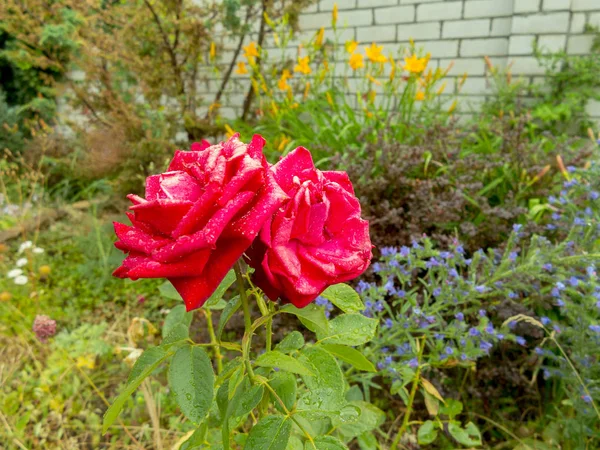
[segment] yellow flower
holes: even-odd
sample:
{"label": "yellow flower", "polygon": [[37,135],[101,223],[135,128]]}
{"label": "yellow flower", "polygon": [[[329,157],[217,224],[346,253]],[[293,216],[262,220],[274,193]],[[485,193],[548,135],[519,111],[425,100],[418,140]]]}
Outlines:
{"label": "yellow flower", "polygon": [[278,82],[278,88],[282,91],[287,91],[291,89],[290,85],[287,82],[286,76],[282,75]]}
{"label": "yellow flower", "polygon": [[438,90],[437,93],[437,95],[441,95],[444,91],[446,87],[446,83],[444,82]]}
{"label": "yellow flower", "polygon": [[277,115],[279,111],[279,110],[275,102],[273,101],[271,101],[271,108],[273,115]]}
{"label": "yellow flower", "polygon": [[255,42],[250,42],[248,45],[243,47],[245,56],[249,61],[253,61],[255,57],[259,57],[259,52],[257,46]]}
{"label": "yellow flower", "polygon": [[210,49],[210,59],[213,60],[215,59],[216,55],[216,44],[213,42],[211,42]]}
{"label": "yellow flower", "polygon": [[456,109],[457,105],[457,100],[454,100],[450,107],[448,111],[449,114],[452,114],[455,109]]}
{"label": "yellow flower", "polygon": [[318,48],[322,46],[324,37],[324,27],[321,27],[319,31],[317,32],[315,40],[315,47]]}
{"label": "yellow flower", "polygon": [[303,98],[306,100],[308,96],[310,89],[310,82],[306,82]]}
{"label": "yellow flower", "polygon": [[334,3],[332,13],[332,24],[334,28],[336,24],[338,19],[338,8],[337,3]]}
{"label": "yellow flower", "polygon": [[310,60],[309,56],[304,56],[306,57],[299,57],[298,59],[298,63],[294,68],[294,72],[299,72],[305,74],[310,74],[312,71],[309,65]]}
{"label": "yellow flower", "polygon": [[334,106],[334,103],[332,98],[329,92],[326,92],[326,98],[328,103],[332,106]]}
{"label": "yellow flower", "polygon": [[349,41],[348,40],[345,44],[346,51],[351,54],[353,54],[356,50],[358,46],[358,42],[353,40]]}
{"label": "yellow flower", "polygon": [[39,269],[39,273],[43,276],[46,276],[50,274],[51,270],[50,266],[46,265],[42,265]]}
{"label": "yellow flower", "polygon": [[408,58],[404,58],[405,63],[404,68],[406,70],[413,73],[420,73],[424,71],[427,65],[429,58],[425,57],[423,58],[419,58],[414,54]]}
{"label": "yellow flower", "polygon": [[226,131],[226,135],[229,139],[230,138],[235,134],[235,131],[227,124],[225,124],[224,127]]}
{"label": "yellow flower", "polygon": [[235,73],[240,75],[247,74],[248,72],[245,62],[242,61],[237,63],[237,68]]}
{"label": "yellow flower", "polygon": [[350,67],[354,70],[364,67],[364,64],[363,55],[359,53],[355,53],[350,56],[349,63]]}
{"label": "yellow flower", "polygon": [[95,367],[95,357],[92,355],[86,355],[82,356],[79,356],[76,360],[76,364],[78,368],[83,368],[94,369]]}
{"label": "yellow flower", "polygon": [[422,91],[420,90],[416,92],[415,99],[417,101],[423,101],[425,98],[425,93]]}
{"label": "yellow flower", "polygon": [[367,80],[368,78],[369,82],[373,83],[377,85],[381,85],[381,82],[373,77],[374,76],[370,75],[371,74],[367,75]]}
{"label": "yellow flower", "polygon": [[368,59],[373,62],[385,63],[388,59],[382,54],[383,46],[377,46],[374,42],[370,47],[366,47],[365,52]]}
{"label": "yellow flower", "polygon": [[12,296],[9,292],[3,291],[5,292],[0,293],[0,301],[5,302],[5,301],[9,301],[12,297]]}
{"label": "yellow flower", "polygon": [[221,106],[221,104],[219,103],[212,103],[209,107],[209,115],[210,113],[211,115],[214,110],[218,110]]}
{"label": "yellow flower", "polygon": [[291,110],[292,109],[297,109],[299,106],[300,105],[296,102],[290,105]]}
{"label": "yellow flower", "polygon": [[395,78],[396,70],[396,64],[393,58],[390,56],[389,60],[391,65],[391,70],[389,79],[391,83]]}
{"label": "yellow flower", "polygon": [[278,151],[282,152],[285,148],[288,143],[291,142],[291,138],[287,136],[284,134],[282,134],[278,147]]}

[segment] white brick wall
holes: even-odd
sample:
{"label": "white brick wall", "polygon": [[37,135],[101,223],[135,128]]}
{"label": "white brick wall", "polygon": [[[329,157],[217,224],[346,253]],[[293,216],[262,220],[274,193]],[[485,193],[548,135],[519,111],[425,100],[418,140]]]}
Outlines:
{"label": "white brick wall", "polygon": [[[334,33],[331,24],[331,12],[336,2],[339,10],[337,34],[344,40],[357,39],[362,48],[374,41],[384,46],[384,53],[398,54],[400,49],[408,47],[410,39],[431,54],[430,67],[446,68],[453,63],[448,75],[457,80],[466,72],[469,76],[460,93],[472,101],[475,109],[490,93],[485,77],[487,69],[483,56],[488,56],[496,66],[506,67],[510,63],[514,76],[522,76],[529,82],[543,83],[544,70],[538,64],[532,52],[533,44],[550,51],[566,50],[569,54],[580,55],[589,53],[593,38],[583,32],[587,24],[600,26],[600,0],[320,0],[317,4],[300,15],[300,32],[285,52],[277,49],[269,49],[270,55],[295,57],[298,45],[302,40],[311,38],[319,28],[325,27],[325,38],[333,39]],[[234,90],[229,101],[223,101],[227,114],[239,109],[241,98]],[[362,81],[350,77],[348,81],[353,93]],[[594,103],[588,110],[600,118],[600,103]],[[352,74],[338,63],[335,73],[340,76]],[[453,92],[454,82],[448,82],[446,94]],[[215,90],[216,86],[203,86],[203,90]]]}

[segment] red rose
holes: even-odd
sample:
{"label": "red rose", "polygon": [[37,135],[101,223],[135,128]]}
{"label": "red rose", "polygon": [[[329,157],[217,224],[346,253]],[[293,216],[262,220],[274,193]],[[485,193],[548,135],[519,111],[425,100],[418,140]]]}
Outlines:
{"label": "red rose", "polygon": [[118,240],[114,246],[129,254],[113,275],[123,278],[167,278],[182,296],[188,311],[202,306],[237,260],[251,244],[262,226],[287,197],[275,181],[262,152],[265,140],[257,134],[248,145],[241,142],[236,134],[226,142],[211,146],[207,141],[192,144],[191,151],[177,151],[166,173],[148,177],[146,181],[146,199],[133,195],[127,196],[133,203],[128,214],[132,226],[114,223]]}
{"label": "red rose", "polygon": [[247,253],[249,263],[255,270],[252,278],[272,301],[280,297],[298,307],[303,307],[310,303],[328,286],[355,278],[366,270],[372,257],[368,226],[368,222],[360,218],[361,209],[346,172],[321,171],[316,169],[308,150],[300,147],[283,158],[271,168],[274,178],[290,198],[264,225],[252,247]]}

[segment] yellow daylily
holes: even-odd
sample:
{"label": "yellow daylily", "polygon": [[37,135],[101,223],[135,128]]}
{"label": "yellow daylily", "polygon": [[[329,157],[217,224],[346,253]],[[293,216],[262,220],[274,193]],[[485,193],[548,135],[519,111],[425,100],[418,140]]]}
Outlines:
{"label": "yellow daylily", "polygon": [[210,47],[210,51],[209,55],[211,60],[214,60],[216,56],[216,44],[213,42],[212,41]]}
{"label": "yellow daylily", "polygon": [[245,62],[241,61],[237,63],[237,68],[235,72],[237,74],[243,75],[248,73],[248,70],[246,65]]}
{"label": "yellow daylily", "polygon": [[316,48],[320,48],[322,46],[324,38],[324,31],[325,31],[324,27],[321,27],[319,31],[317,32],[315,40],[315,46]]}
{"label": "yellow daylily", "polygon": [[415,96],[415,100],[418,101],[423,101],[425,98],[425,92],[420,90],[416,92]]}
{"label": "yellow daylily", "polygon": [[278,88],[282,91],[287,91],[291,89],[291,88],[287,82],[288,79],[291,78],[291,73],[286,68],[282,73],[282,74],[278,82]]}
{"label": "yellow daylily", "polygon": [[365,52],[368,59],[373,62],[385,63],[388,59],[382,54],[383,46],[377,46],[374,42],[370,47],[366,47]]}
{"label": "yellow daylily", "polygon": [[227,124],[225,124],[224,127],[226,131],[226,135],[229,139],[230,138],[235,134],[235,131]]}
{"label": "yellow daylily", "polygon": [[368,73],[367,77],[368,81],[377,85],[381,85],[381,82],[373,77],[373,76],[369,74]]}
{"label": "yellow daylily", "polygon": [[338,18],[338,8],[337,3],[334,3],[332,13],[332,24],[335,29],[335,25],[336,26]]}
{"label": "yellow daylily", "polygon": [[285,148],[288,143],[291,142],[291,138],[290,137],[285,135],[286,134],[282,134],[278,147],[277,146],[278,151],[282,152]]}
{"label": "yellow daylily", "polygon": [[390,73],[389,80],[392,81],[395,79],[396,69],[396,64],[393,58],[393,57],[390,56],[389,59],[391,65],[391,69]]}
{"label": "yellow daylily", "polygon": [[334,103],[332,98],[329,92],[326,92],[326,98],[328,103],[332,106],[334,106]]}
{"label": "yellow daylily", "polygon": [[306,57],[299,57],[298,59],[298,63],[294,68],[294,72],[299,72],[305,74],[310,74],[312,71],[309,65],[310,60],[309,56],[304,56]]}
{"label": "yellow daylily", "polygon": [[253,61],[255,57],[259,57],[259,53],[257,45],[255,42],[250,42],[248,45],[243,47],[244,51],[244,55],[249,61]]}
{"label": "yellow daylily", "polygon": [[415,73],[420,73],[424,71],[429,61],[429,57],[419,58],[414,54],[409,57],[404,59],[405,62],[404,69],[410,72]]}
{"label": "yellow daylily", "polygon": [[303,98],[306,100],[308,96],[310,89],[310,82],[306,82]]}
{"label": "yellow daylily", "polygon": [[457,105],[457,100],[454,100],[449,109],[448,108],[448,113],[451,114],[452,114],[455,109],[456,109]]}
{"label": "yellow daylily", "polygon": [[349,63],[350,67],[354,70],[364,67],[364,62],[363,55],[359,53],[355,53],[351,55],[349,59]]}
{"label": "yellow daylily", "polygon": [[358,46],[358,42],[354,40],[350,40],[352,41],[347,41],[345,44],[345,48],[348,53],[353,54],[356,50]]}

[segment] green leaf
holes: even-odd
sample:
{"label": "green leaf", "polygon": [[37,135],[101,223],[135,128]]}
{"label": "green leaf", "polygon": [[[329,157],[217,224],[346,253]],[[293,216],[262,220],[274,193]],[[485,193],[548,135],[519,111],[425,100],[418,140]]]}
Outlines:
{"label": "green leaf", "polygon": [[343,434],[345,440],[349,440],[366,432],[369,432],[374,430],[381,426],[385,421],[385,413],[374,405],[368,402],[360,401],[354,401],[349,404],[359,408],[360,412],[359,419],[355,422],[350,424],[346,424],[339,427],[339,431]]}
{"label": "green leaf", "polygon": [[378,443],[376,438],[372,432],[366,432],[357,437],[357,441],[361,450],[378,450]]}
{"label": "green leaf", "polygon": [[447,415],[451,419],[452,419],[461,413],[463,409],[463,404],[459,401],[454,399],[448,398],[450,399],[446,399],[446,404],[441,407],[440,412]]}
{"label": "green leaf", "polygon": [[[288,411],[292,410],[296,401],[297,393],[297,383],[296,376],[288,372],[277,372],[268,383],[283,403]],[[277,399],[275,399],[274,395],[271,393],[272,400],[276,408],[281,412],[285,412],[283,408]]]}
{"label": "green leaf", "polygon": [[[304,450],[304,446],[302,442],[299,438],[295,436],[291,436],[287,445],[286,450]],[[313,450],[315,449],[310,449]]]}
{"label": "green leaf", "polygon": [[173,354],[159,347],[152,347],[144,352],[137,360],[132,370],[133,378],[131,375],[125,388],[117,397],[104,415],[102,431],[104,434],[117,418],[128,398],[143,381],[147,377],[168,357]]}
{"label": "green leaf", "polygon": [[328,322],[323,309],[312,303],[301,309],[297,308],[290,304],[286,305],[279,310],[282,312],[292,314],[297,316],[302,323],[311,331],[315,333],[318,331],[326,331],[328,328]]}
{"label": "green leaf", "polygon": [[185,416],[193,423],[198,424],[205,418],[209,411],[213,400],[214,386],[214,372],[210,359],[203,348],[192,346],[186,346],[179,349],[175,354],[170,364],[168,376],[169,385],[175,396],[177,402]]}
{"label": "green leaf", "polygon": [[342,283],[330,286],[320,294],[344,312],[347,313],[364,311],[364,305],[357,292],[347,284]]}
{"label": "green leaf", "polygon": [[222,300],[223,296],[227,290],[233,283],[236,279],[236,276],[234,270],[230,270],[213,293],[205,303],[203,307],[210,309],[214,309],[214,307],[218,305],[219,301]]}
{"label": "green leaf", "polygon": [[[165,281],[164,283],[159,286],[159,291],[162,296],[173,300],[177,300],[183,302],[183,300],[181,296],[174,287],[169,281]],[[178,306],[182,306],[184,305],[180,305]]]}
{"label": "green leaf", "polygon": [[295,350],[298,350],[304,346],[305,342],[303,335],[297,331],[293,331],[285,337],[275,348],[280,351],[286,353],[291,352]]}
{"label": "green leaf", "polygon": [[185,307],[182,303],[181,305],[174,306],[166,317],[162,331],[162,337],[165,338],[173,331],[174,327],[178,324],[184,324],[189,330],[189,327],[193,318],[193,313],[187,312]]}
{"label": "green leaf", "polygon": [[252,411],[259,403],[263,397],[264,393],[264,386],[260,385],[255,385],[246,390],[242,393],[238,401],[236,401],[237,405],[234,412],[232,414],[233,417],[240,417],[244,416]]}
{"label": "green leaf", "polygon": [[428,420],[421,425],[418,431],[417,438],[418,436],[418,443],[421,445],[426,445],[430,444],[435,441],[438,435],[438,431],[435,429],[435,425],[433,421]]}
{"label": "green leaf", "polygon": [[256,365],[262,367],[269,367],[276,368],[301,375],[313,375],[313,372],[301,362],[293,357],[275,350],[273,351],[267,352],[259,356],[256,361]]}
{"label": "green leaf", "polygon": [[321,346],[330,353],[343,361],[348,363],[359,370],[370,372],[375,372],[377,371],[375,367],[362,353],[355,349],[344,345],[334,344],[322,344]]}
{"label": "green leaf", "polygon": [[225,327],[228,322],[236,311],[240,308],[241,304],[241,300],[239,296],[236,296],[227,303],[220,316],[216,334],[217,339],[220,340]]}
{"label": "green leaf", "polygon": [[[318,436],[314,438],[314,444],[318,450],[348,450],[348,447],[340,441],[340,440],[333,436]],[[304,450],[314,450],[315,447],[308,441],[306,440]]]}
{"label": "green leaf", "polygon": [[470,447],[475,446],[479,446],[482,444],[481,439],[481,435],[476,425],[470,422],[466,425],[465,429],[461,428],[460,424],[455,421],[451,421],[448,425],[448,431],[456,441],[463,445]]}
{"label": "green leaf", "polygon": [[324,341],[328,344],[339,344],[353,346],[363,345],[374,338],[376,330],[378,324],[378,320],[365,317],[362,314],[352,313],[350,314],[342,314],[329,322],[329,329],[325,332],[317,332],[317,337],[320,341]]}
{"label": "green leaf", "polygon": [[245,450],[285,450],[290,436],[292,425],[290,420],[283,416],[277,415],[273,415],[262,418],[251,430],[244,447]]}
{"label": "green leaf", "polygon": [[302,377],[308,391],[300,398],[298,409],[307,411],[327,413],[333,411],[337,413],[347,402],[344,397],[345,385],[345,380],[338,364],[333,356],[321,348],[313,346],[314,347],[307,347],[302,350],[300,358],[303,363],[313,371],[314,375],[310,376],[302,375]]}
{"label": "green leaf", "polygon": [[169,346],[175,343],[185,340],[189,337],[189,325],[185,325],[184,323],[177,323],[171,330],[169,334],[161,341],[161,346]]}

